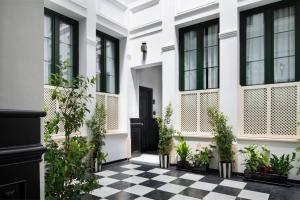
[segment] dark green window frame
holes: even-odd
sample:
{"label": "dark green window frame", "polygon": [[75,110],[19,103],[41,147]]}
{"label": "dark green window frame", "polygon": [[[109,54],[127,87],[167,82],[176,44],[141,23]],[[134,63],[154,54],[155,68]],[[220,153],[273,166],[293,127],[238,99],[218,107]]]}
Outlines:
{"label": "dark green window frame", "polygon": [[[197,77],[196,90],[210,89],[214,89],[219,88],[219,74],[220,70],[219,57],[220,53],[219,48],[219,37],[218,40],[218,82],[217,87],[213,88],[208,88],[208,71],[209,70],[204,70],[205,63],[204,54],[204,49],[208,47],[204,47],[204,31],[210,26],[214,25],[218,25],[218,33],[219,31],[219,19],[215,19],[209,21],[198,24],[183,28],[179,29],[179,90],[182,91],[186,91],[188,90],[185,90],[184,82],[185,84],[184,69],[184,34],[191,31],[195,31],[197,36],[197,66],[196,68],[197,72]],[[204,71],[206,71],[206,86],[205,88],[203,82],[203,77]]]}
{"label": "dark green window frame", "polygon": [[111,93],[107,90],[107,71],[106,54],[106,42],[107,40],[113,43],[114,43],[115,47],[115,53],[114,51],[115,57],[114,61],[115,71],[115,93],[113,94],[119,94],[119,39],[113,37],[102,32],[97,30],[96,33],[97,37],[100,37],[101,39],[101,55],[99,61],[100,61],[99,65],[100,63],[100,87],[98,84],[98,88],[101,90],[97,89],[97,92]]}
{"label": "dark green window frame", "polygon": [[72,26],[73,34],[72,48],[73,56],[72,54],[73,72],[73,77],[77,76],[79,72],[79,25],[78,21],[72,19],[56,12],[52,10],[45,8],[44,11],[45,16],[49,16],[52,20],[52,27],[51,31],[53,36],[52,39],[52,44],[51,48],[52,50],[51,55],[52,53],[51,70],[51,74],[56,73],[60,70],[58,68],[57,66],[60,62],[60,56],[59,58],[60,53],[59,46],[60,42],[59,39],[59,28],[60,22],[63,22],[71,26]]}
{"label": "dark green window frame", "polygon": [[[262,13],[264,14],[264,57],[265,61],[264,65],[265,69],[264,78],[264,84],[274,84],[274,43],[273,28],[274,18],[273,11],[277,9],[286,7],[290,6],[294,6],[295,10],[295,81],[285,81],[288,82],[296,82],[300,81],[300,20],[300,1],[294,0],[284,0],[279,2],[278,2],[264,6],[241,12],[240,15],[240,83],[242,86],[246,86],[246,25],[246,21],[247,17],[255,14]],[[282,83],[281,81],[276,83]],[[261,83],[256,85],[262,85]]]}

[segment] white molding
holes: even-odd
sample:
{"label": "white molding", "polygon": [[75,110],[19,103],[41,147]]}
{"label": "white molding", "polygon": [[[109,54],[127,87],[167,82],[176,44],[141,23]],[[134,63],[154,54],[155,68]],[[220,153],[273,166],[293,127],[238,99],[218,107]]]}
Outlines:
{"label": "white molding", "polygon": [[154,6],[158,4],[160,0],[148,0],[144,1],[138,4],[131,7],[130,6],[130,10],[134,13],[135,13],[148,8]]}
{"label": "white molding", "polygon": [[80,6],[85,9],[87,8],[85,2],[82,0],[72,0],[70,1]]}
{"label": "white molding", "polygon": [[157,33],[162,32],[162,26],[161,26],[159,27],[158,27],[146,30],[147,31],[140,32],[136,34],[131,34],[130,37],[131,40],[142,37],[149,35],[152,35]]}
{"label": "white molding", "polygon": [[140,69],[149,68],[157,66],[162,66],[162,62],[152,62],[154,63],[149,63],[136,66],[132,66],[131,69]]}
{"label": "white molding", "polygon": [[92,46],[96,47],[97,43],[97,41],[93,39],[89,38],[87,38],[87,44]]}
{"label": "white molding", "polygon": [[[105,15],[102,15],[104,14],[98,12],[97,15],[97,23],[110,29],[114,31],[117,31],[113,28],[116,27],[118,29],[117,32],[119,34],[124,35],[122,36],[127,36],[128,32],[128,30],[125,25],[119,23],[115,20]],[[107,24],[103,23],[103,21],[105,21],[109,23]]]}
{"label": "white molding", "polygon": [[122,2],[118,0],[108,0],[109,2],[113,4],[119,8],[124,11],[127,10],[128,6]]}
{"label": "white molding", "polygon": [[236,30],[229,30],[231,31],[227,31],[219,33],[219,39],[221,40],[230,38],[235,37],[237,37],[238,33],[238,31]]}
{"label": "white molding", "polygon": [[130,31],[131,35],[132,34],[140,32],[153,28],[157,27],[161,27],[162,25],[162,20],[154,20],[154,21],[144,24],[140,26],[133,27]]}
{"label": "white molding", "polygon": [[207,10],[211,10],[217,8],[218,8],[219,4],[218,0],[215,0],[215,1],[195,7],[194,7],[190,9],[185,10],[176,14],[175,16],[175,20],[178,20],[184,18],[188,15],[192,15],[192,13],[200,13],[202,11]]}
{"label": "white molding", "polygon": [[175,44],[171,44],[169,45],[163,46],[162,48],[162,52],[165,52],[175,50]]}

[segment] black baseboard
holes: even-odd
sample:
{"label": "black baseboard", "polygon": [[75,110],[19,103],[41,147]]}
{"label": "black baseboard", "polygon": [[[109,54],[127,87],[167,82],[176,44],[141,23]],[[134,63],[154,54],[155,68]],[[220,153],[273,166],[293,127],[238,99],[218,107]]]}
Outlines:
{"label": "black baseboard", "polygon": [[107,162],[102,164],[102,166],[104,166],[117,163],[120,162],[128,161],[130,159],[128,158],[123,158],[125,159],[121,159],[113,161]]}

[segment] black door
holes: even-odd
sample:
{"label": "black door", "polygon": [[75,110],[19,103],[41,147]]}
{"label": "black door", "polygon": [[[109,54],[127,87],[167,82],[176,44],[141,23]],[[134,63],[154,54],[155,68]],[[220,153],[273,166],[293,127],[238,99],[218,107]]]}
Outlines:
{"label": "black door", "polygon": [[158,138],[158,133],[156,123],[154,119],[153,118],[153,92],[152,88],[140,87],[139,90],[139,117],[143,124],[143,129],[141,137],[141,149],[143,152],[148,151],[155,151],[157,150]]}

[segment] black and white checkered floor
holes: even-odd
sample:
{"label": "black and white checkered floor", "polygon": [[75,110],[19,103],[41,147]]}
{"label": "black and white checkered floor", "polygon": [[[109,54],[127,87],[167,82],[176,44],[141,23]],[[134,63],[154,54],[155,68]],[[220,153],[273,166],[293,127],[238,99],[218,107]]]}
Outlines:
{"label": "black and white checkered floor", "polygon": [[194,174],[176,170],[175,168],[165,169],[161,169],[155,166],[136,164],[128,162],[122,162],[120,163],[109,166],[105,166],[102,172],[96,173],[98,178],[98,183],[103,186],[94,190],[89,194],[84,196],[84,200],[108,199],[109,200],[175,200],[194,200],[198,199],[209,200],[290,200],[300,200],[300,192],[299,187],[287,188],[258,183],[244,182],[238,177],[234,177],[230,180],[225,180],[220,178],[216,175],[205,175]]}

